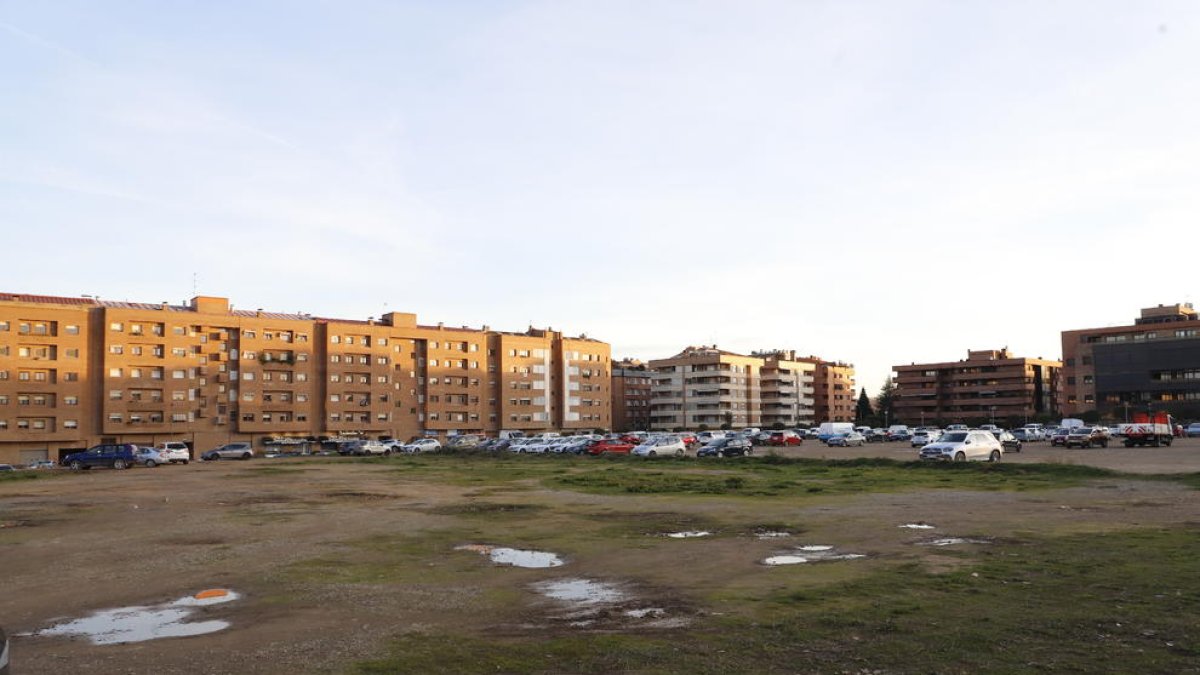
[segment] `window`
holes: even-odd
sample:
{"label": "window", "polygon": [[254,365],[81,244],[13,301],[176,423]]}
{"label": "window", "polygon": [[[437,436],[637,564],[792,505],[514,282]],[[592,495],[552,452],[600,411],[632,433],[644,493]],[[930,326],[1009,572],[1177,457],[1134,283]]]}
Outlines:
{"label": "window", "polygon": [[110,368],[109,373],[109,377],[122,377],[123,373],[122,369],[118,367],[119,368]]}
{"label": "window", "polygon": [[111,354],[123,354],[123,345],[111,345],[109,350]]}
{"label": "window", "polygon": [[79,335],[79,325],[65,325],[64,328],[64,333],[67,335]]}
{"label": "window", "polygon": [[252,339],[256,337],[255,331],[246,329],[242,333],[242,337],[248,339]]}
{"label": "window", "polygon": [[115,332],[123,332],[123,324],[119,322],[110,323],[110,331]]}
{"label": "window", "polygon": [[8,332],[10,329],[10,325],[8,321],[0,321],[0,332]]}
{"label": "window", "polygon": [[65,350],[65,356],[68,358],[79,358],[80,354],[80,350],[76,348],[69,348]]}
{"label": "window", "polygon": [[339,344],[340,342],[340,336],[335,335],[331,335],[333,336],[330,336],[330,342],[333,344]]}
{"label": "window", "polygon": [[76,429],[78,426],[78,422],[75,420],[64,420],[63,425],[65,429]]}
{"label": "window", "polygon": [[70,406],[74,406],[78,405],[78,397],[74,396],[67,396],[63,398],[64,405]]}
{"label": "window", "polygon": [[[184,379],[186,376],[186,371],[182,369],[172,369],[172,379]],[[252,379],[251,377],[246,379]],[[246,374],[249,375],[249,373]]]}

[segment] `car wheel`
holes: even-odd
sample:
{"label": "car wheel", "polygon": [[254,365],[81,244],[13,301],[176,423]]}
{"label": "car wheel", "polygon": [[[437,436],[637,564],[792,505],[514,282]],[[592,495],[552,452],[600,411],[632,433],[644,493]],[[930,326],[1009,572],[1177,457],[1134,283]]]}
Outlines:
{"label": "car wheel", "polygon": [[187,465],[189,464],[189,460],[185,459],[180,461],[183,465]]}
{"label": "car wheel", "polygon": [[208,457],[209,462],[210,461],[216,461],[220,459],[220,455],[215,453]]}
{"label": "car wheel", "polygon": [[954,456],[954,462],[963,462],[966,460],[964,452],[959,451]]}
{"label": "car wheel", "polygon": [[753,449],[751,448],[746,448],[745,453],[746,456],[749,456],[753,454]]}
{"label": "car wheel", "polygon": [[999,462],[1001,459],[1001,454],[1000,450],[993,449],[991,453],[989,459],[990,462]]}
{"label": "car wheel", "polygon": [[648,456],[653,457],[657,456],[656,455],[656,452],[652,450],[648,452]]}
{"label": "car wheel", "polygon": [[684,455],[684,450],[680,449],[677,449],[675,455],[677,457],[683,457]]}
{"label": "car wheel", "polygon": [[77,460],[70,462],[69,469],[78,471],[78,470],[82,469],[82,463]]}
{"label": "car wheel", "polygon": [[121,459],[117,459],[112,463],[112,468],[118,470],[123,470],[127,468],[126,462]]}
{"label": "car wheel", "polygon": [[241,459],[246,460],[250,459],[252,454],[248,453],[244,453],[241,455]]}
{"label": "car wheel", "polygon": [[157,463],[153,460],[147,460],[145,464],[147,468],[153,468],[157,466]]}

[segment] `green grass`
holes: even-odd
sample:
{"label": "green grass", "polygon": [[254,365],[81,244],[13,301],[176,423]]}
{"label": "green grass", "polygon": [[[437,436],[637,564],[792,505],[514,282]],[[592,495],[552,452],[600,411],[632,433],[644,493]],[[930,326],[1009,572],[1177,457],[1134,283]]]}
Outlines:
{"label": "green grass", "polygon": [[1195,561],[1200,555],[1200,538],[1195,527],[1084,535],[1011,543],[944,554],[963,558],[965,565],[953,572],[936,574],[913,562],[887,563],[856,579],[818,586],[805,582],[806,570],[795,568],[762,571],[779,577],[780,588],[725,600],[718,616],[698,616],[691,627],[668,631],[629,630],[618,634],[590,634],[566,626],[525,635],[440,628],[433,633],[398,636],[386,657],[357,664],[355,673],[681,672],[698,673],[755,672],[1007,672],[1058,671],[1123,673],[1195,671],[1200,660],[1200,583],[1196,580]]}
{"label": "green grass", "polygon": [[9,472],[11,471],[0,472],[0,483],[13,482],[20,482],[32,480],[47,479],[59,477],[73,472],[58,470],[18,470]]}
{"label": "green grass", "polygon": [[758,496],[835,495],[868,492],[890,492],[920,489],[1020,490],[1073,487],[1094,479],[1117,476],[1114,472],[1087,466],[1052,464],[1016,464],[899,462],[883,459],[825,460],[768,457],[729,463],[672,460],[652,462],[619,462],[585,471],[562,473],[543,480],[547,486],[604,494],[676,494]]}

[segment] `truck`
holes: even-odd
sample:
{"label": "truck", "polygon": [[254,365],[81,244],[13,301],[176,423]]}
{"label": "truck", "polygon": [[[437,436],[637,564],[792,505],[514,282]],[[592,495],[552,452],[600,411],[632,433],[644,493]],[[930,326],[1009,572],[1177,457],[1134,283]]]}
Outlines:
{"label": "truck", "polygon": [[820,424],[817,437],[821,441],[825,441],[834,436],[844,433],[849,433],[854,431],[854,424],[847,422],[825,422]]}
{"label": "truck", "polygon": [[1156,413],[1134,413],[1133,422],[1120,424],[1120,432],[1124,439],[1125,447],[1171,445],[1173,440],[1175,427],[1173,418],[1167,413],[1160,412]]}

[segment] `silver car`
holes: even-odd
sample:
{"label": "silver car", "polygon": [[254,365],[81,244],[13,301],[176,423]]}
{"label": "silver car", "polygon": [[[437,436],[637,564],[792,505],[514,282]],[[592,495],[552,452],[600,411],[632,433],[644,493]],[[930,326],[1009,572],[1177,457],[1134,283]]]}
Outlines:
{"label": "silver car", "polygon": [[225,444],[202,454],[201,458],[208,461],[223,459],[249,459],[253,457],[254,453],[251,444],[246,442],[236,442]]}

